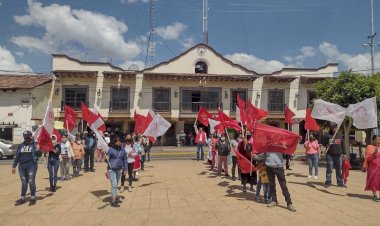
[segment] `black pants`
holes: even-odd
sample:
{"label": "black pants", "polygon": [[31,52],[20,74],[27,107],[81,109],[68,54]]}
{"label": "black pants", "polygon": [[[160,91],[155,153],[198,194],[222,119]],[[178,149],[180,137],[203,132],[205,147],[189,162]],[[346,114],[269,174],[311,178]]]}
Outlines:
{"label": "black pants", "polygon": [[94,153],[95,151],[93,150],[89,150],[91,151],[85,151],[84,158],[85,160],[84,165],[84,169],[86,170],[90,170],[88,169],[93,170],[94,168]]}
{"label": "black pants", "polygon": [[276,176],[279,183],[283,194],[285,198],[285,200],[287,204],[288,205],[292,204],[291,198],[286,183],[285,175],[284,170],[282,167],[276,168],[272,168],[267,166],[266,168],[269,181],[270,191],[272,199],[272,201],[277,202],[276,189],[276,181],[275,183]]}
{"label": "black pants", "polygon": [[284,154],[284,157],[286,161],[286,169],[290,169],[290,162],[292,158],[292,156],[287,154]]}
{"label": "black pants", "polygon": [[144,166],[146,155],[141,155],[140,158],[141,170],[144,170]]}
{"label": "black pants", "polygon": [[[133,173],[134,163],[128,163],[128,178],[129,186],[132,186],[133,177]],[[126,178],[126,175],[125,177],[124,172],[121,177],[121,186],[124,186]]]}
{"label": "black pants", "polygon": [[240,170],[237,166],[237,158],[236,156],[232,156],[232,168],[231,173],[233,178],[235,178],[236,170],[237,167],[238,169],[238,174],[240,177]]}

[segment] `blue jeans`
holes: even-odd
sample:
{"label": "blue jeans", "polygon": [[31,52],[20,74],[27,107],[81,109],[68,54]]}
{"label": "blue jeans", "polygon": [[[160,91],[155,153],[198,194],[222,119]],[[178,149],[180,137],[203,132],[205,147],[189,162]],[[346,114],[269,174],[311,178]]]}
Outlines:
{"label": "blue jeans", "polygon": [[18,167],[20,179],[21,179],[22,186],[21,187],[21,196],[24,197],[26,196],[27,189],[29,184],[31,196],[34,197],[35,197],[36,190],[35,177],[37,169],[37,163],[35,163],[31,161],[31,162],[24,163],[20,163]]}
{"label": "blue jeans", "polygon": [[314,166],[315,172],[314,176],[318,176],[318,155],[317,153],[315,154],[308,154],[306,155],[309,167],[309,175],[312,175],[312,170]]}
{"label": "blue jeans", "polygon": [[338,186],[339,185],[343,185],[341,170],[342,172],[342,155],[326,155],[327,163],[326,178],[326,182],[324,182],[328,185],[331,185],[332,179],[331,180],[332,174],[332,169],[334,168],[336,172],[336,177]]}
{"label": "blue jeans", "polygon": [[202,161],[204,158],[204,153],[203,144],[202,143],[198,143],[197,146],[197,160],[199,160],[200,154],[201,151],[201,157]]}
{"label": "blue jeans", "polygon": [[269,200],[270,198],[270,192],[269,183],[261,183],[261,178],[259,178],[257,183],[256,192],[256,196],[259,197],[260,195],[261,187],[263,187],[264,197],[265,200]]}
{"label": "blue jeans", "polygon": [[109,176],[111,184],[111,195],[112,197],[116,197],[117,195],[117,188],[118,182],[121,176],[123,170],[122,169],[118,170],[115,171],[110,169],[109,172]]}
{"label": "blue jeans", "polygon": [[49,174],[50,187],[55,186],[56,186],[57,182],[57,177],[59,166],[59,158],[50,158],[49,157],[47,166]]}

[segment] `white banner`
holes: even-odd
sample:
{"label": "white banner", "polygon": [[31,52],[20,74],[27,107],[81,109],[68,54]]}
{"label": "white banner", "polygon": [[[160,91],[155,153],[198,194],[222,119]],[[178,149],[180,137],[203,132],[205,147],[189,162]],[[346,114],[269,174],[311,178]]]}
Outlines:
{"label": "white banner", "polygon": [[318,99],[314,101],[314,105],[311,116],[316,119],[324,120],[336,123],[339,126],[343,121],[346,115],[347,111],[347,109],[339,105],[332,103],[319,99]]}
{"label": "white banner", "polygon": [[365,100],[356,104],[350,104],[348,108],[347,115],[352,117],[353,120],[353,124],[356,128],[361,129],[375,128],[378,126],[377,109],[376,97],[372,97]]}
{"label": "white banner", "polygon": [[94,132],[96,136],[98,144],[96,145],[100,147],[101,147],[102,150],[107,153],[109,149],[108,145],[107,144],[102,136],[98,130],[97,130],[92,126],[91,128]]}
{"label": "white banner", "polygon": [[209,126],[211,135],[212,133],[213,135],[215,131],[215,127],[219,125],[219,124],[222,122],[218,121],[208,118]]}
{"label": "white banner", "polygon": [[52,102],[53,101],[49,100],[45,114],[43,121],[43,125],[46,130],[50,135],[50,136],[53,135],[54,125],[55,118],[54,113],[52,106]]}
{"label": "white banner", "polygon": [[164,119],[161,115],[157,114],[156,114],[151,122],[145,131],[143,135],[146,136],[150,136],[156,138],[163,135],[169,129],[171,125],[171,123]]}

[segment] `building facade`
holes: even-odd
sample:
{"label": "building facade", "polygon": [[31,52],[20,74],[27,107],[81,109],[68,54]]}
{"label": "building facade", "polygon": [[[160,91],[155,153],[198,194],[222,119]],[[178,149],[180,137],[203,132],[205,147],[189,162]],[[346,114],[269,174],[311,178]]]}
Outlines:
{"label": "building facade", "polygon": [[84,62],[59,54],[53,54],[53,72],[56,78],[53,88],[53,104],[57,117],[62,119],[64,115],[63,108],[66,103],[78,111],[77,131],[81,131],[85,126],[81,119],[81,102],[85,103],[91,108],[95,108],[103,117],[110,129],[122,131],[133,131],[134,125],[134,112],[145,115],[151,109],[159,113],[172,123],[172,127],[159,142],[163,145],[176,145],[176,134],[182,130],[191,132],[200,105],[206,107],[211,113],[215,113],[219,107],[229,116],[235,118],[236,100],[237,95],[246,100],[251,100],[256,107],[268,110],[269,114],[266,120],[279,121],[284,128],[284,110],[287,105],[296,115],[294,119],[295,123],[291,129],[295,132],[304,135],[303,124],[306,107],[314,97],[313,84],[318,81],[333,76],[337,69],[337,64],[328,64],[322,67],[314,69],[300,68],[286,68],[270,74],[259,74],[240,65],[234,63],[225,58],[208,45],[199,44],[170,60],[142,70],[124,70],[108,63],[94,62]]}
{"label": "building facade", "polygon": [[17,144],[23,141],[22,133],[26,130],[35,131],[38,127],[41,124],[52,87],[53,77],[48,75],[42,75],[28,74],[24,75],[4,74],[0,76],[0,139],[4,139],[12,141]]}

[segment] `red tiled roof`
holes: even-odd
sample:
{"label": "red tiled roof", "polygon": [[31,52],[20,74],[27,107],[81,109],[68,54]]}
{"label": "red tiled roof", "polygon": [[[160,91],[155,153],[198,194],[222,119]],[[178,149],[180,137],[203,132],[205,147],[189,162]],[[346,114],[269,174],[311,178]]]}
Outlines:
{"label": "red tiled roof", "polygon": [[44,84],[49,83],[52,81],[52,77],[48,75],[38,75],[34,74],[22,75],[2,74],[0,76],[0,89],[4,90],[19,89],[31,89],[40,86]]}

